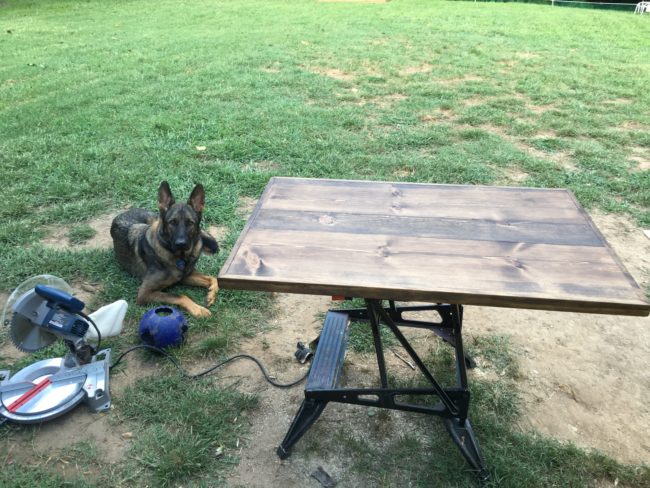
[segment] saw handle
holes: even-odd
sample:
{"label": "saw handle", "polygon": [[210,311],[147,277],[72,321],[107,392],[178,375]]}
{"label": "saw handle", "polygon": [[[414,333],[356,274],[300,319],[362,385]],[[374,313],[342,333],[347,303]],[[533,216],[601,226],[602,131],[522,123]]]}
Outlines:
{"label": "saw handle", "polygon": [[77,313],[82,311],[85,306],[84,302],[58,289],[42,285],[35,285],[35,292],[43,298],[51,302],[72,313]]}

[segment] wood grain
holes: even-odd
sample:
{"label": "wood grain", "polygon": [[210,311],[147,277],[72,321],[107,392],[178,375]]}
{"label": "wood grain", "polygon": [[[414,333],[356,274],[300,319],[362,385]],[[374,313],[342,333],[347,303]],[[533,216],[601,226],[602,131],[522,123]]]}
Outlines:
{"label": "wood grain", "polygon": [[222,288],[336,295],[415,301],[440,302],[644,316],[650,314],[650,305],[640,289],[570,192],[566,190],[302,179],[296,178],[272,178],[219,275],[219,283]]}

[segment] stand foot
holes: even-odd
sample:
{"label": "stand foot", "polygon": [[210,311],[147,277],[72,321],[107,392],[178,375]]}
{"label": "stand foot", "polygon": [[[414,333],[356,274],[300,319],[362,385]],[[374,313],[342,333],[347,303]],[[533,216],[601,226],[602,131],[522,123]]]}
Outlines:
{"label": "stand foot", "polygon": [[281,459],[285,459],[289,457],[293,446],[303,435],[319,417],[327,404],[327,402],[310,399],[305,399],[302,404],[281,444],[278,448],[276,452]]}
{"label": "stand foot", "polygon": [[481,484],[485,483],[489,478],[489,474],[482,456],[479,444],[471,426],[469,419],[467,419],[461,424],[459,420],[455,418],[445,418],[444,423],[452,439],[477,475]]}

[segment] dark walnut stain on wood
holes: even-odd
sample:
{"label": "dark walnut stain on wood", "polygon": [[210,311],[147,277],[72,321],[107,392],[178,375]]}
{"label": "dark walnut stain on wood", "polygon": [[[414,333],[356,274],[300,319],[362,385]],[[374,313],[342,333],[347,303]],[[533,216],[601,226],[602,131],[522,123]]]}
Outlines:
{"label": "dark walnut stain on wood", "polygon": [[220,287],[227,288],[419,301],[645,316],[650,313],[650,305],[642,292],[573,195],[567,190],[286,178],[272,178],[219,275]]}

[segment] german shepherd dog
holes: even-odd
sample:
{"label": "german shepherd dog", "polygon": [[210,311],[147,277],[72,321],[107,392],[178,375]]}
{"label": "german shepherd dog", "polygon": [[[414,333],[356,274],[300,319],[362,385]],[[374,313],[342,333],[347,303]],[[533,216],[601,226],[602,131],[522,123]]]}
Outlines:
{"label": "german shepherd dog", "polygon": [[163,180],[158,190],[158,202],[159,214],[138,208],[130,209],[116,216],[112,223],[110,232],[113,239],[115,255],[121,266],[130,273],[142,279],[142,283],[138,291],[137,303],[164,302],[182,307],[195,317],[207,317],[211,312],[206,308],[197,304],[188,297],[169,294],[161,291],[176,283],[203,287],[208,289],[207,302],[208,307],[214,304],[218,288],[217,278],[196,272],[195,267],[201,253],[214,254],[219,251],[218,243],[214,238],[200,229],[201,218],[205,201],[204,187],[197,183],[191,194],[187,203],[176,203],[168,183]]}

